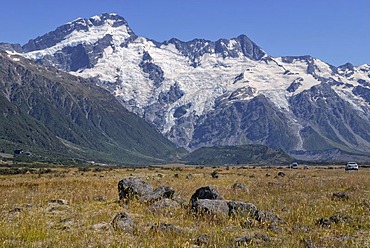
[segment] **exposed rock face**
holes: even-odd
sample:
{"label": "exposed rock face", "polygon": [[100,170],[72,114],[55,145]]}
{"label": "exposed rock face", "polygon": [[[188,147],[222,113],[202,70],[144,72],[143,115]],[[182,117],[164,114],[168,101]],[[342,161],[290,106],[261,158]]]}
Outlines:
{"label": "exposed rock face", "polygon": [[84,160],[117,161],[130,163],[141,163],[148,159],[161,160],[168,155],[167,145],[173,149],[177,149],[150,125],[134,114],[129,112],[110,93],[96,85],[96,81],[74,76],[51,67],[46,68],[17,55],[0,52],[0,114],[5,117],[0,128],[2,135],[1,146],[18,148],[42,151],[50,159],[54,159],[55,154],[59,158],[64,156]]}

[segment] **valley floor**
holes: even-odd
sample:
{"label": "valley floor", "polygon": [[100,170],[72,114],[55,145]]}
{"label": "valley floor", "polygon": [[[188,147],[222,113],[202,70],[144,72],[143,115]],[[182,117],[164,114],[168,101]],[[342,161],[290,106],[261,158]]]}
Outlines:
{"label": "valley floor", "polygon": [[[294,170],[280,167],[251,167],[247,166],[207,168],[180,166],[166,166],[146,168],[108,168],[104,167],[82,168],[62,168],[56,167],[30,170],[24,174],[8,175],[0,175],[0,247],[177,247],[343,247],[370,247],[370,168],[362,168],[358,171],[345,171],[343,167],[311,167],[307,170],[299,169]],[[219,218],[215,216],[198,216],[191,213],[188,207],[189,199],[198,188],[211,184],[226,199],[242,201],[256,205],[259,209],[271,212],[279,217],[282,221],[275,225],[268,222],[257,221],[249,216],[239,216],[231,218]],[[174,201],[180,204],[178,208],[155,211],[149,203],[141,202],[135,200],[123,205],[119,204],[117,186],[120,180],[129,177],[138,177],[156,187],[161,186],[169,186],[175,189]],[[133,232],[115,230],[111,224],[114,217],[123,211],[131,217],[135,227]],[[231,186],[238,182],[244,187],[236,188]],[[1,168],[2,174],[11,168]]]}

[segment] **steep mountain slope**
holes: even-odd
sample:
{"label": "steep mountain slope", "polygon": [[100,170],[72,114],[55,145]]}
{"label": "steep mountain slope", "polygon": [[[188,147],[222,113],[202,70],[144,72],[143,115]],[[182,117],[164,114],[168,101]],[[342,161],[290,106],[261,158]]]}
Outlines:
{"label": "steep mountain slope", "polygon": [[167,137],[178,145],[194,150],[203,146],[220,145],[240,145],[254,143],[265,144],[271,147],[285,150],[293,154],[310,154],[314,151],[324,158],[326,152],[336,148],[339,152],[358,153],[366,159],[370,153],[370,92],[370,66],[364,65],[356,67],[350,64],[335,67],[309,56],[272,58],[245,35],[230,39],[221,39],[215,42],[201,39],[184,42],[174,39],[161,43],[135,35],[123,18],[114,14],[104,14],[88,19],[81,19],[68,23],[45,35],[32,40],[22,47],[25,56],[45,65],[50,65],[83,77],[99,79],[99,85],[114,94],[126,108],[153,124]]}
{"label": "steep mountain slope", "polygon": [[95,85],[94,81],[73,76],[64,72],[34,64],[30,61],[22,57],[5,53],[0,53],[0,76],[1,126],[0,139],[1,145],[11,148],[34,149],[43,151],[43,153],[58,154],[65,157],[70,157],[135,164],[142,163],[156,163],[166,161],[171,152],[176,149],[174,145],[166,139],[151,126],[135,115],[129,112],[108,92]]}
{"label": "steep mountain slope", "polygon": [[280,164],[290,164],[294,159],[281,150],[277,150],[269,148],[263,145],[242,145],[240,146],[225,146],[203,147],[196,150],[187,155],[184,159],[189,163],[193,164],[202,165],[220,165],[251,164],[263,164],[261,165],[271,164],[275,165]]}

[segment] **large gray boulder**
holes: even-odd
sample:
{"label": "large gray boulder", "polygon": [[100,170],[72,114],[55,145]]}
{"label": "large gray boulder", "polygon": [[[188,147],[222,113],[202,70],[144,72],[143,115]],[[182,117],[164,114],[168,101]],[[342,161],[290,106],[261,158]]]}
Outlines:
{"label": "large gray boulder", "polygon": [[209,215],[219,217],[228,217],[229,215],[229,207],[226,200],[217,200],[203,199],[199,199],[192,204],[193,208],[192,208],[195,213]]}
{"label": "large gray boulder", "polygon": [[258,209],[257,208],[254,204],[240,201],[233,201],[233,200],[227,202],[229,209],[229,216],[243,216],[241,217],[250,216],[254,216],[256,213]]}
{"label": "large gray boulder", "polygon": [[142,195],[141,200],[152,203],[158,201],[162,199],[172,199],[174,195],[175,191],[172,187],[166,186],[160,186],[152,191]]}
{"label": "large gray boulder", "polygon": [[135,178],[129,177],[131,178],[126,178],[119,181],[118,186],[119,197],[120,201],[125,200],[130,200],[136,198],[138,198],[144,195],[151,193],[153,189],[152,185],[144,181],[139,178]]}

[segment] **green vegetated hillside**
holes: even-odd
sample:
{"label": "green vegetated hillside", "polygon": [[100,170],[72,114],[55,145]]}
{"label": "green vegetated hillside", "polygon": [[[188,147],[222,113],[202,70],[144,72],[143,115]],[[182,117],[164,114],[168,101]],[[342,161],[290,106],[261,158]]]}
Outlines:
{"label": "green vegetated hillside", "polygon": [[196,150],[191,153],[184,158],[188,163],[202,165],[206,165],[249,164],[284,164],[292,162],[293,160],[290,156],[283,151],[270,148],[266,146],[254,144],[255,145],[228,146],[208,147],[204,147]]}
{"label": "green vegetated hillside", "polygon": [[0,149],[10,153],[15,149],[31,150],[34,157],[47,157],[51,159],[78,159],[127,164],[147,164],[168,162],[176,151],[176,147],[156,130],[137,116],[126,110],[111,94],[97,86],[93,81],[79,78],[52,68],[46,68],[21,57],[0,52]]}

